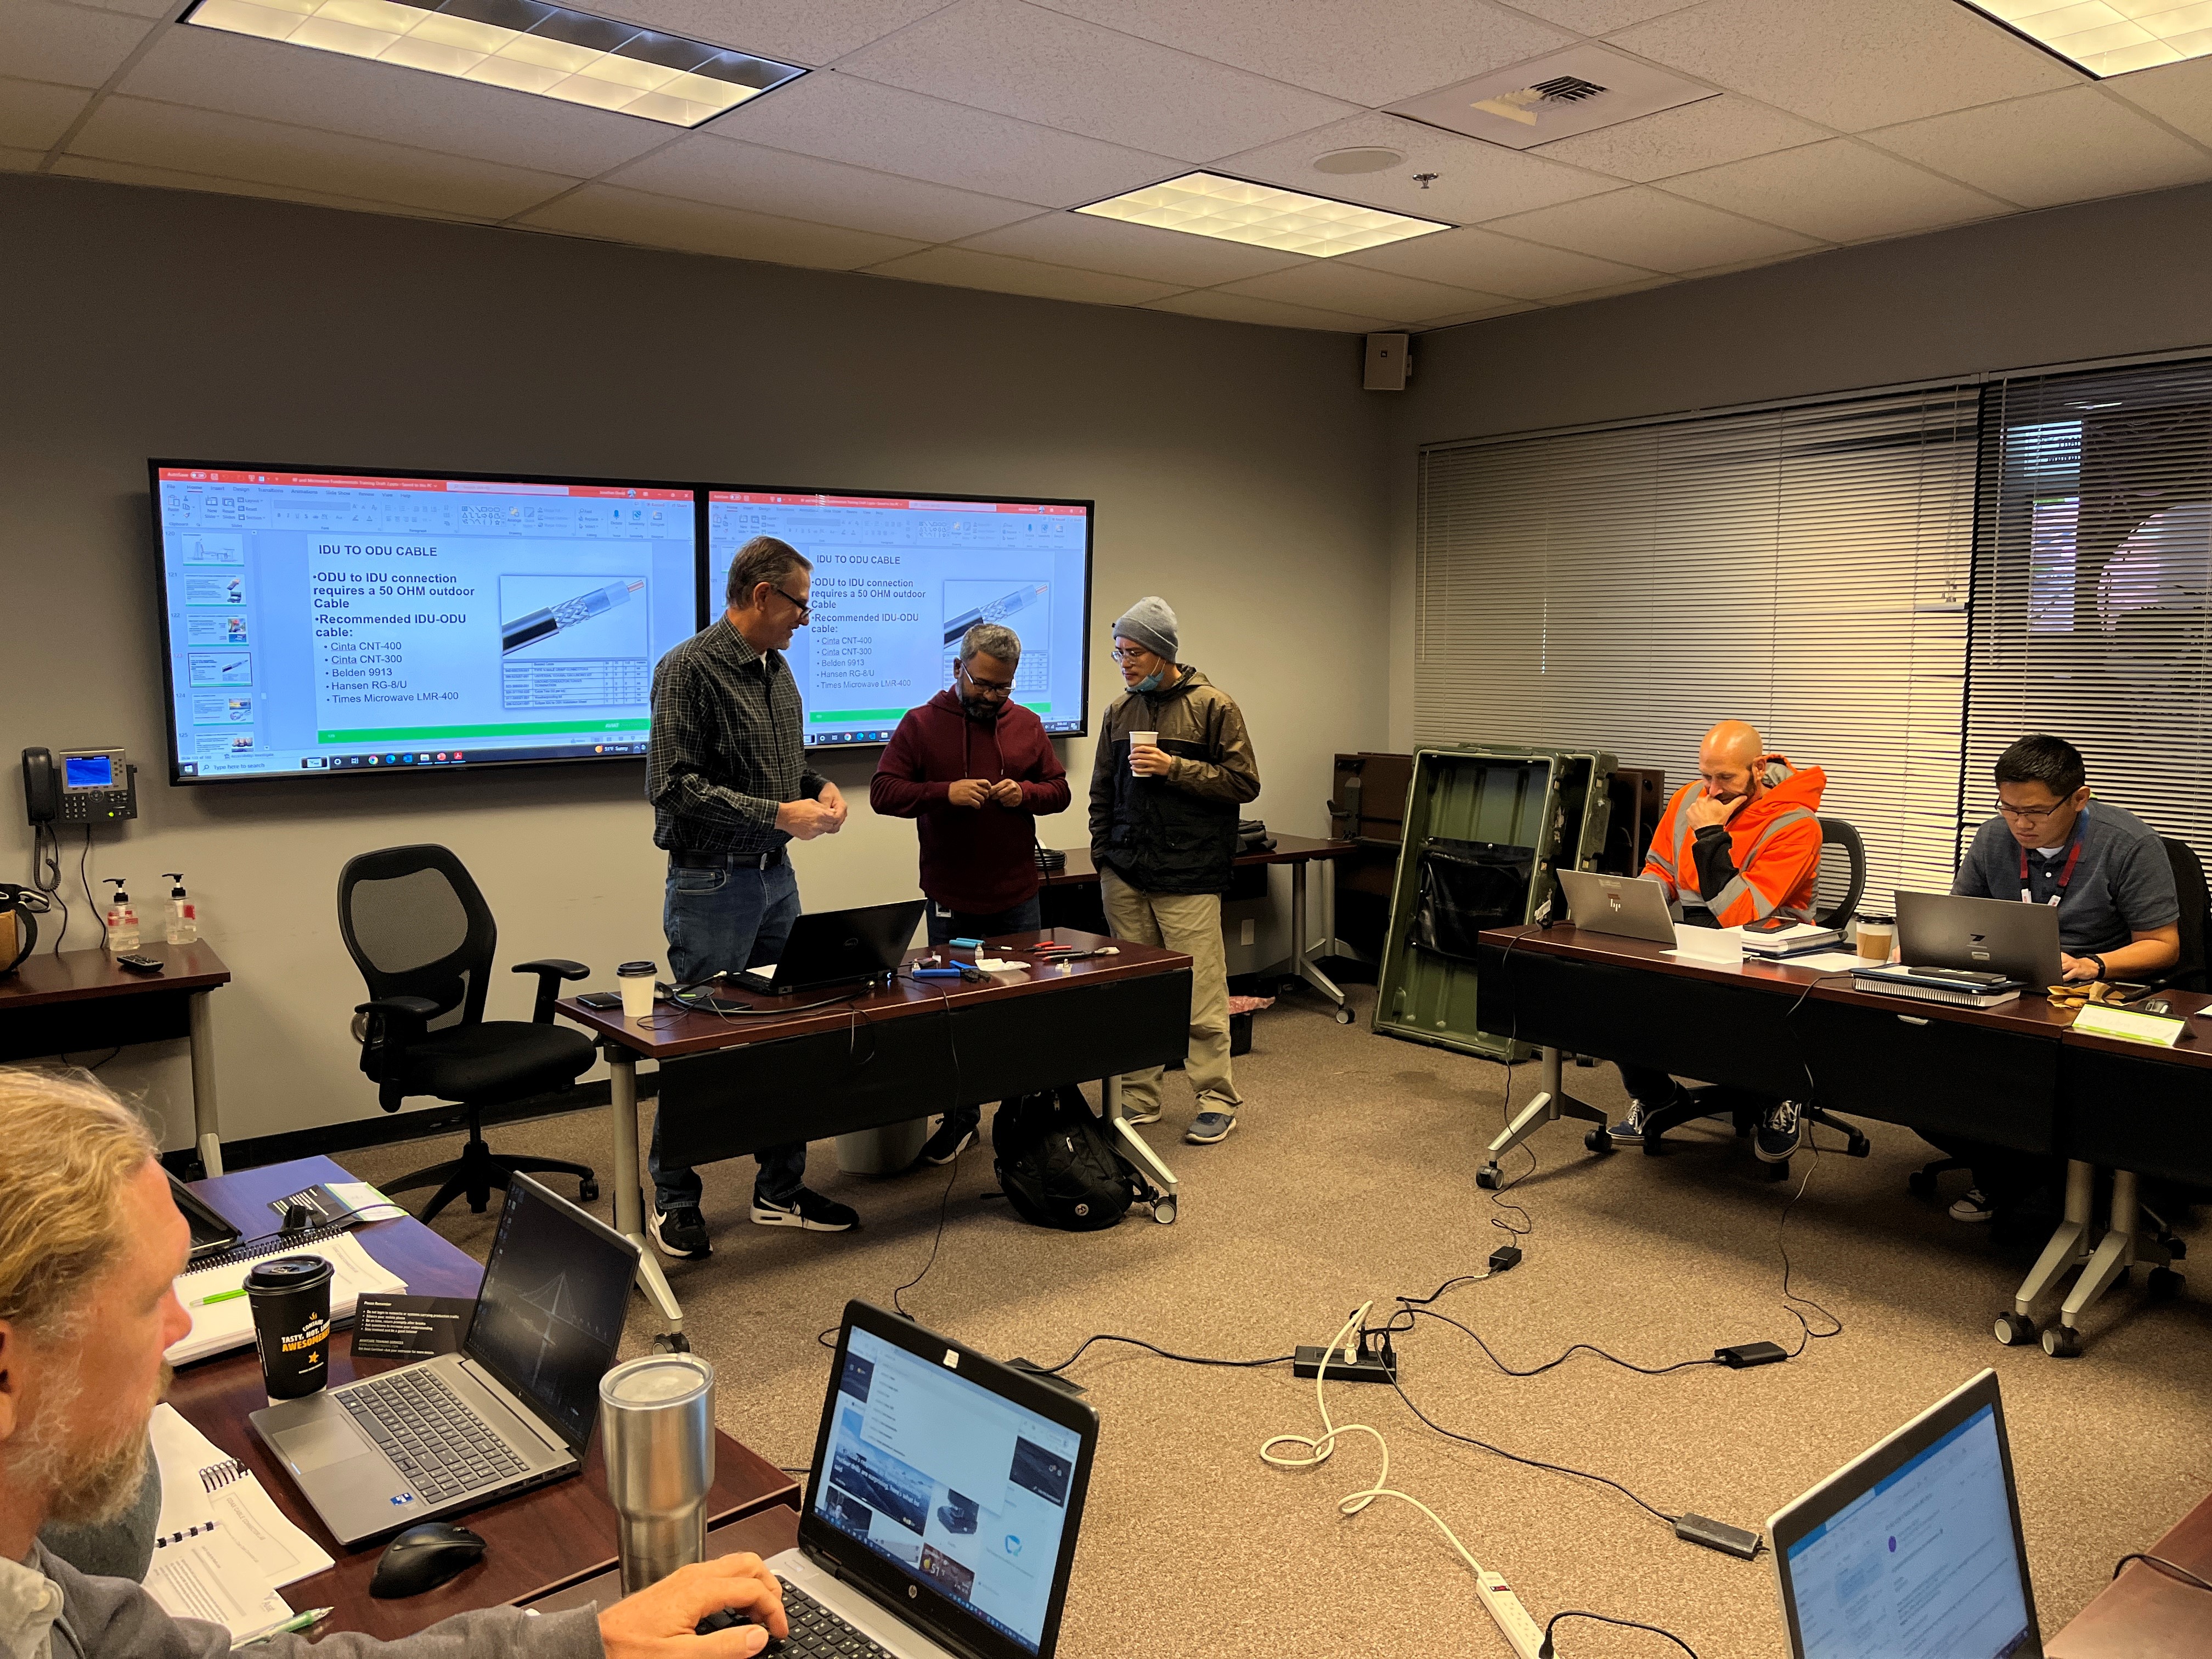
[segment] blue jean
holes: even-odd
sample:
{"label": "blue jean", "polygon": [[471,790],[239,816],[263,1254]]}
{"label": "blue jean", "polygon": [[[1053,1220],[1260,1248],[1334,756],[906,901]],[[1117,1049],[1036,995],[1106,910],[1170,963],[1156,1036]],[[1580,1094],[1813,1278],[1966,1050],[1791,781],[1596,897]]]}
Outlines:
{"label": "blue jean", "polygon": [[[927,941],[933,946],[942,946],[957,938],[988,938],[994,935],[1042,930],[1040,898],[1036,895],[1018,904],[999,913],[980,914],[948,911],[932,900],[927,909]],[[957,1123],[972,1131],[980,1124],[981,1105],[967,1104],[952,1107],[945,1115],[947,1123]]]}
{"label": "blue jean", "polygon": [[[746,866],[669,867],[665,890],[664,921],[672,978],[678,983],[778,961],[801,908],[795,872],[787,857],[766,870]],[[802,1141],[757,1151],[755,1197],[787,1205],[803,1185],[807,1146]],[[692,1166],[665,1163],[660,1153],[660,1126],[657,1115],[648,1159],[659,1210],[699,1206],[702,1188]]]}

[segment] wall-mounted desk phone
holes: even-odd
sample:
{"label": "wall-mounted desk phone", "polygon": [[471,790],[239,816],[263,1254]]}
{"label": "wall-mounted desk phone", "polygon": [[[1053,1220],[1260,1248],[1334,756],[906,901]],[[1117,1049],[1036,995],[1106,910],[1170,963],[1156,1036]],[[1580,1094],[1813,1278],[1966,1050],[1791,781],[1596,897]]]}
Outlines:
{"label": "wall-mounted desk phone", "polygon": [[129,763],[122,748],[105,748],[62,751],[58,756],[41,747],[22,750],[23,779],[27,821],[33,824],[88,825],[137,818],[135,766]]}

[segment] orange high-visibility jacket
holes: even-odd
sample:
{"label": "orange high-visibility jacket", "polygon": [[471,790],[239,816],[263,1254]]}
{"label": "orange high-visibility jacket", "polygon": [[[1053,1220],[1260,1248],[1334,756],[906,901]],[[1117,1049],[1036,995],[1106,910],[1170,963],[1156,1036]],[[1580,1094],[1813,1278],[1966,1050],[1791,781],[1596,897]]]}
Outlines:
{"label": "orange high-visibility jacket", "polygon": [[1782,913],[1811,920],[1822,836],[1816,815],[1825,788],[1825,773],[1818,767],[1794,770],[1784,757],[1776,757],[1766,775],[1767,787],[1758,799],[1742,807],[1724,826],[1735,872],[1714,895],[1703,895],[1695,850],[1696,835],[1687,819],[1687,805],[1703,792],[1703,781],[1693,781],[1674,793],[1655,832],[1643,873],[1661,878],[1673,900],[1708,908],[1722,927],[1739,926]]}

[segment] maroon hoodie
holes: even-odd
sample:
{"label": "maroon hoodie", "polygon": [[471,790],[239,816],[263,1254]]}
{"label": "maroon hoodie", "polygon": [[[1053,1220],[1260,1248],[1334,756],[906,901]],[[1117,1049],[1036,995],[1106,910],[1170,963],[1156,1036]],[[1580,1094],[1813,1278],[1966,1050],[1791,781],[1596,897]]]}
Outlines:
{"label": "maroon hoodie", "polygon": [[[1065,773],[1035,712],[1009,700],[994,722],[969,719],[956,691],[949,688],[904,715],[871,781],[870,802],[876,814],[918,818],[921,889],[933,902],[959,914],[992,915],[1021,903],[1038,891],[1040,883],[1031,849],[1036,843],[1035,817],[1064,811],[1071,799]],[[988,800],[975,809],[956,808],[947,799],[950,783],[969,778],[994,781],[1010,778],[1021,782],[1024,807],[1011,810]]]}

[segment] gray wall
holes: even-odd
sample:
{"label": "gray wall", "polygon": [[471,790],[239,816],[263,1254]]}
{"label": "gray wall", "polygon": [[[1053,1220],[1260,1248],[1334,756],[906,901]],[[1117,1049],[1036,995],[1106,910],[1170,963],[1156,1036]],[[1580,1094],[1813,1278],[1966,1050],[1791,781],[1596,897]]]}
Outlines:
{"label": "gray wall", "polygon": [[2212,343],[2212,186],[2195,186],[2011,217],[1558,310],[1530,313],[1424,335],[1415,343],[1412,389],[1394,404],[1388,468],[1393,566],[1391,746],[1413,742],[1413,569],[1417,447],[1422,443],[1606,421]]}
{"label": "gray wall", "polygon": [[[354,851],[424,838],[446,842],[471,866],[501,921],[502,961],[560,953],[595,964],[659,954],[659,872],[639,763],[439,779],[348,778],[313,785],[167,786],[144,462],[148,456],[526,471],[1097,498],[1093,718],[1118,688],[1103,636],[1121,605],[1146,591],[1165,593],[1182,614],[1186,653],[1243,702],[1267,786],[1255,809],[1280,830],[1321,834],[1332,753],[1383,740],[1384,689],[1358,662],[1388,629],[1381,417],[1358,385],[1357,340],[257,201],[0,175],[0,331],[9,386],[0,422],[0,559],[9,604],[0,751],[119,742],[141,760],[141,819],[96,837],[93,875],[128,874],[143,915],[159,908],[161,870],[182,867],[236,982],[215,996],[226,1135],[254,1136],[374,1114],[345,1028],[361,991],[334,927],[335,874]],[[797,851],[810,905],[875,902],[915,891],[913,828],[860,807],[843,833]],[[102,1074],[144,1093],[180,1146],[190,1126],[188,1079],[177,1045],[129,1050]],[[1255,945],[1231,951],[1231,970],[1261,968],[1288,948],[1283,903],[1261,907]],[[27,870],[30,847],[9,763],[0,869]],[[825,767],[861,803],[872,750]],[[526,986],[501,975],[494,1017],[526,1017]],[[1080,807],[1043,830],[1046,844],[1082,845]],[[1070,772],[1088,777],[1089,740],[1063,745]]]}

